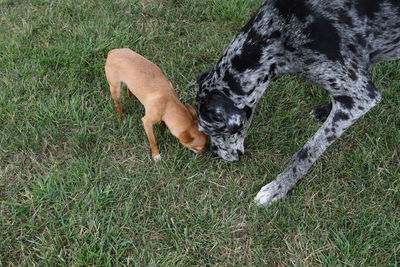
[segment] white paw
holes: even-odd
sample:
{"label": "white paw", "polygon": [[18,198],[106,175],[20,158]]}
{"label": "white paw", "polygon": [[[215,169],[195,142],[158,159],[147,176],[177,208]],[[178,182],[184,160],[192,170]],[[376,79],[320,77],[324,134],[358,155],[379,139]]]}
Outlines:
{"label": "white paw", "polygon": [[161,155],[159,154],[155,156],[153,156],[153,160],[156,162],[160,161],[161,159]]}
{"label": "white paw", "polygon": [[255,204],[260,205],[267,205],[274,201],[286,196],[286,193],[283,186],[274,180],[268,184],[262,187],[263,188],[259,191],[254,200]]}

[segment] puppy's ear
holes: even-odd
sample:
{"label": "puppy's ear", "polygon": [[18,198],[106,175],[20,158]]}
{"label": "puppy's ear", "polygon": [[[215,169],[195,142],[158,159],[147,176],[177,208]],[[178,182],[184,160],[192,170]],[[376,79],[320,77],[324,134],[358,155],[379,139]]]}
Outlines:
{"label": "puppy's ear", "polygon": [[193,141],[194,140],[194,136],[193,138],[188,131],[185,131],[179,135],[178,139],[179,139],[181,143],[189,143]]}
{"label": "puppy's ear", "polygon": [[212,70],[207,70],[209,71],[204,72],[201,74],[197,76],[196,81],[197,79],[197,84],[200,85],[208,75],[211,71]]}
{"label": "puppy's ear", "polygon": [[189,104],[185,104],[186,109],[188,110],[191,115],[193,119],[193,120],[197,120],[197,113],[195,109],[190,105]]}

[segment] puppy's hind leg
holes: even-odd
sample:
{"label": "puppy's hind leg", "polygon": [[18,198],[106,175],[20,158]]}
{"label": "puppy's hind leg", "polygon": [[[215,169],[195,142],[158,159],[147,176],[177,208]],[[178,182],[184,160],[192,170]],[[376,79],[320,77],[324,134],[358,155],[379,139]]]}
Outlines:
{"label": "puppy's hind leg", "polygon": [[123,114],[123,110],[120,101],[120,97],[121,85],[122,84],[118,83],[113,84],[109,82],[111,96],[114,101],[115,108],[118,114],[121,115]]}

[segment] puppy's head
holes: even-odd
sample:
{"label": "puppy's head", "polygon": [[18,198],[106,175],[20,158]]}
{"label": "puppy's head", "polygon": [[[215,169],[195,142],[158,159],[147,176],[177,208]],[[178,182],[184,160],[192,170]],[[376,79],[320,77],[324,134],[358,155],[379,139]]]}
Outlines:
{"label": "puppy's head", "polygon": [[207,143],[208,139],[206,135],[198,130],[196,126],[195,128],[191,128],[181,133],[178,137],[179,141],[181,144],[197,154],[199,154],[204,153]]}
{"label": "puppy's head", "polygon": [[243,145],[246,125],[248,125],[245,111],[236,107],[234,102],[219,90],[210,84],[210,73],[208,72],[199,76],[197,81],[200,88],[197,97],[200,130],[210,136],[212,153],[228,161],[234,161],[238,160],[240,155],[244,153]]}
{"label": "puppy's head", "polygon": [[185,104],[185,106],[188,112],[193,120],[193,122],[190,126],[190,128],[181,133],[178,137],[180,143],[194,152],[198,154],[202,153],[205,151],[208,140],[208,138],[204,133],[199,131],[198,128],[197,112],[195,110],[191,105]]}

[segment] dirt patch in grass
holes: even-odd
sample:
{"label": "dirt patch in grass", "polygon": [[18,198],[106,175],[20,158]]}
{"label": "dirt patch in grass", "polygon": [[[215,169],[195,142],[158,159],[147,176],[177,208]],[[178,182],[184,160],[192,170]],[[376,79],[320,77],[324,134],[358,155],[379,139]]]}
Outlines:
{"label": "dirt patch in grass", "polygon": [[142,6],[153,5],[162,5],[162,1],[156,0],[139,0],[139,2]]}

